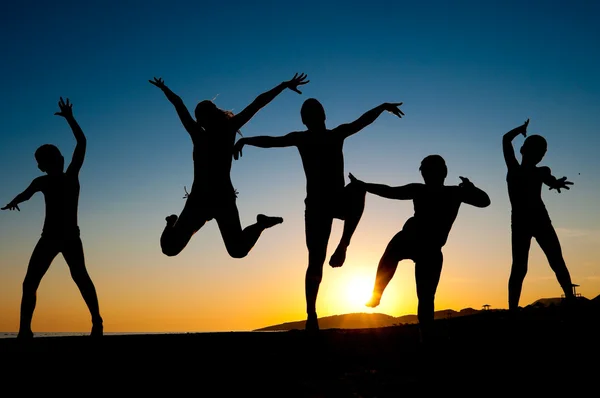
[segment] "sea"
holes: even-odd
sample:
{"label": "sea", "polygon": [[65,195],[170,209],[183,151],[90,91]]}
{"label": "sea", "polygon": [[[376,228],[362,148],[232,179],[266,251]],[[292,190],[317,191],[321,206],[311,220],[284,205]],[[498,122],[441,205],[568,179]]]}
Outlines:
{"label": "sea", "polygon": [[[89,336],[90,332],[34,332],[34,337],[58,337],[81,336]],[[206,333],[211,333],[209,332],[103,332],[104,336],[119,335],[149,335],[158,334],[162,335],[167,334]],[[17,337],[17,332],[0,332],[0,339],[8,338],[8,339]]]}
{"label": "sea", "polygon": [[[281,332],[279,331],[257,331],[239,330],[237,331],[217,331],[209,332],[205,331],[201,332],[104,332],[103,335],[106,336],[133,335],[157,335],[180,334],[189,334],[212,333],[230,333],[241,332],[245,333],[250,332],[264,333]],[[34,337],[57,337],[80,336],[89,336],[89,332],[34,332]],[[11,338],[17,338],[17,332],[0,332],[0,339]]]}

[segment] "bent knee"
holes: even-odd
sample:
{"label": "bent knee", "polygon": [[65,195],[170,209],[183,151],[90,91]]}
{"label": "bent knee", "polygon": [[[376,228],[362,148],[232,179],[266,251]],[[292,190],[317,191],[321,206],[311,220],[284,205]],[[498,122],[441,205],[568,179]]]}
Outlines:
{"label": "bent knee", "polygon": [[181,252],[183,248],[177,248],[170,246],[161,246],[162,252],[165,255],[169,257],[173,257],[177,255]]}
{"label": "bent knee", "polygon": [[232,258],[239,259],[243,258],[247,256],[249,252],[249,250],[244,247],[240,246],[227,246],[226,248],[228,253]]}

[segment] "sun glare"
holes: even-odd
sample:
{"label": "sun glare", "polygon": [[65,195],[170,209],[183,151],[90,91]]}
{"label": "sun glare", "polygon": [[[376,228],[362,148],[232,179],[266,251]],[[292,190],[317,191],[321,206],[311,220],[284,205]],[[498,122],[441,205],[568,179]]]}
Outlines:
{"label": "sun glare", "polygon": [[372,281],[364,277],[356,276],[347,283],[346,288],[346,298],[349,304],[355,307],[364,307],[366,302],[370,299],[372,290]]}

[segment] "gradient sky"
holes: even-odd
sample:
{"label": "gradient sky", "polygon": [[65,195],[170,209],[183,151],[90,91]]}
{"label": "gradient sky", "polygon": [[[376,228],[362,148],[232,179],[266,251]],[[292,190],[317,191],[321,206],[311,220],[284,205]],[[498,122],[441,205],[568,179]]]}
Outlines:
{"label": "gradient sky", "polygon": [[[232,165],[232,180],[239,193],[238,205],[243,226],[253,223],[257,213],[283,216],[285,223],[266,231],[246,259],[232,259],[227,254],[215,222],[206,223],[180,255],[170,259],[161,253],[158,241],[168,215],[182,210],[184,187],[192,185],[192,144],[169,101],[147,80],[159,75],[192,111],[198,101],[213,98],[219,107],[238,112],[260,94],[299,72],[307,73],[311,83],[302,87],[303,96],[287,90],[254,117],[242,130],[243,136],[280,135],[303,128],[298,111],[305,98],[316,97],[325,105],[328,127],[351,121],[383,102],[403,102],[403,120],[387,113],[345,143],[345,170],[366,181],[398,185],[422,181],[417,167],[424,156],[437,153],[445,157],[449,170],[447,184],[458,184],[464,175],[489,194],[493,204],[484,210],[463,205],[444,251],[445,261],[435,308],[507,308],[507,284],[510,268],[510,215],[501,145],[501,135],[530,118],[529,133],[544,134],[550,146],[544,161],[557,177],[567,176],[575,184],[569,192],[543,191],[544,199],[562,243],[564,255],[579,292],[590,299],[600,294],[600,176],[600,126],[598,107],[600,100],[599,1],[489,1],[253,2],[63,1],[50,3],[24,0],[5,4],[0,19],[1,95],[0,200],[3,206],[40,174],[32,153],[43,143],[54,143],[69,160],[75,143],[66,121],[54,114],[59,96],[71,98],[75,116],[88,138],[88,152],[80,177],[81,187],[79,216],[88,269],[96,285],[107,331],[206,331],[247,330],[305,318],[304,277],[307,260],[303,222],[305,182],[299,155],[294,148],[274,149],[245,148],[243,157]],[[376,311],[364,308],[383,249],[413,211],[410,201],[391,201],[371,195],[342,269],[326,267],[317,306],[319,317],[349,312],[381,312],[396,316],[417,313],[413,262],[403,261]],[[0,212],[0,331],[17,331],[22,282],[31,252],[40,235],[44,214],[43,196],[38,193],[17,212]],[[58,257],[41,283],[33,325],[34,331],[86,331],[91,319],[62,257]],[[521,304],[563,293],[538,246],[533,242]],[[341,234],[341,222],[336,220],[328,252],[330,256]],[[514,140],[517,153],[524,137]]]}

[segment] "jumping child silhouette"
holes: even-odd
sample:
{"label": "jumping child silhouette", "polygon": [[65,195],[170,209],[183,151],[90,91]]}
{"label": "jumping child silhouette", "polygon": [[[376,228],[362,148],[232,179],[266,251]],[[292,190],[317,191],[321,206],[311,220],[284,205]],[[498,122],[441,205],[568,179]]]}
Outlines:
{"label": "jumping child silhouette", "polygon": [[326,118],[324,108],[318,100],[311,98],[305,101],[301,109],[301,118],[308,130],[292,132],[280,137],[258,136],[238,139],[234,149],[234,158],[241,156],[244,144],[264,148],[287,147],[294,146],[298,148],[306,175],[305,222],[306,243],[309,256],[305,282],[305,292],[307,308],[306,330],[315,331],[319,330],[316,311],[316,301],[321,280],[333,218],[344,220],[343,234],[339,243],[329,262],[332,267],[341,267],[345,260],[347,248],[363,213],[365,202],[365,192],[358,189],[351,183],[345,186],[344,175],[343,144],[345,139],[363,129],[372,123],[386,110],[401,118],[404,114],[398,107],[403,103],[384,103],[368,111],[351,123],[343,124],[331,130],[326,128],[325,122]]}
{"label": "jumping child silhouette", "polygon": [[462,181],[457,187],[444,185],[447,169],[444,159],[438,155],[429,155],[422,160],[420,170],[425,183],[415,183],[393,187],[386,185],[361,182],[350,173],[350,179],[367,192],[386,198],[401,200],[413,200],[414,216],[408,219],[401,230],[389,242],[379,262],[372,297],[366,305],[373,308],[379,305],[383,292],[391,280],[400,261],[406,259],[414,260],[415,266],[415,277],[418,300],[418,319],[423,341],[429,339],[434,318],[434,300],[442,269],[443,261],[442,249],[445,244],[462,202],[482,209],[490,205],[489,196],[466,178],[460,177]]}
{"label": "jumping child silhouette", "polygon": [[[541,197],[541,189],[543,184],[548,185],[550,190],[555,189],[560,193],[562,189],[569,189],[569,185],[574,185],[564,177],[558,179],[553,176],[550,169],[546,166],[538,167],[537,165],[543,158],[547,150],[547,142],[542,136],[538,135],[527,136],[528,119],[524,124],[504,134],[502,142],[504,157],[508,169],[506,177],[509,197],[512,209],[511,216],[512,266],[508,285],[509,305],[510,310],[518,310],[523,282],[527,272],[528,258],[532,238],[535,237],[539,245],[547,257],[550,266],[555,273],[559,283],[567,299],[574,299],[570,274],[563,258],[562,251],[559,240]],[[520,150],[523,159],[520,164],[516,159],[512,142],[518,135],[522,135],[526,138]]]}
{"label": "jumping child silhouette", "polygon": [[256,218],[256,223],[242,229],[236,202],[237,196],[232,184],[230,175],[235,137],[239,130],[243,126],[260,110],[287,88],[300,94],[298,87],[307,83],[305,74],[295,74],[291,80],[283,82],[267,92],[261,94],[250,104],[238,114],[220,109],[211,101],[205,100],[198,103],[195,109],[195,121],[190,115],[181,98],[169,89],[161,78],[155,78],[149,82],[161,89],[168,99],[173,105],[184,127],[190,136],[193,144],[194,176],[193,184],[185,205],[179,216],[173,214],[166,218],[166,225],[161,236],[160,242],[163,253],[168,256],[176,256],[184,249],[194,234],[208,221],[215,219],[220,230],[226,249],[232,258],[243,258],[250,252],[264,230],[283,222],[282,217],[270,217],[260,214]]}
{"label": "jumping child silhouette", "polygon": [[46,213],[42,234],[32,254],[23,284],[19,331],[18,338],[33,338],[31,323],[36,304],[36,293],[40,283],[55,257],[61,252],[70,270],[71,275],[82,295],[92,316],[91,336],[103,336],[103,321],[99,311],[99,306],[95,287],[86,269],[83,248],[78,225],[78,202],[80,190],[79,173],[84,160],[86,149],[86,137],[73,116],[71,103],[68,98],[65,103],[61,97],[58,103],[60,110],[54,114],[64,117],[73,131],[76,141],[71,163],[64,173],[64,158],[56,146],[49,144],[43,145],[36,150],[35,155],[39,169],[47,174],[34,179],[28,188],[17,196],[1,210],[20,210],[18,204],[28,200],[38,191],[44,194]]}

